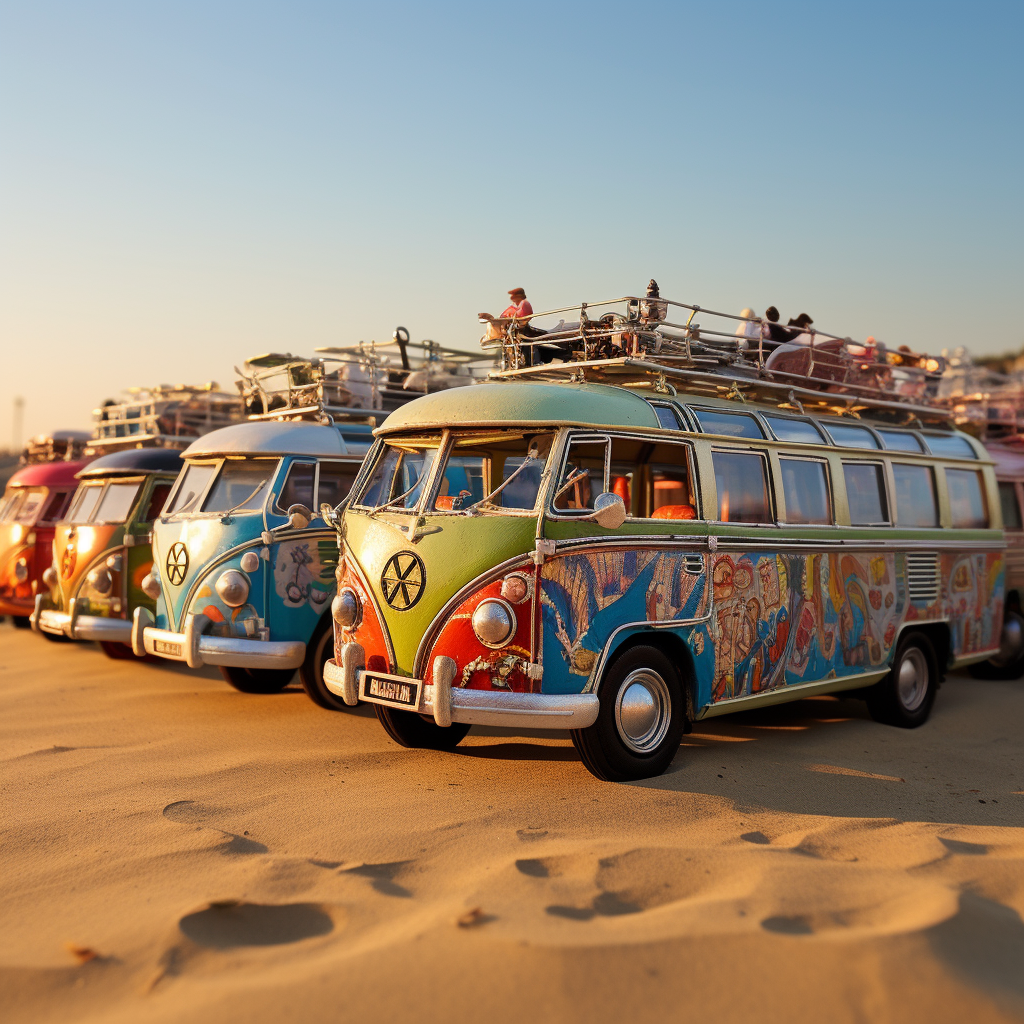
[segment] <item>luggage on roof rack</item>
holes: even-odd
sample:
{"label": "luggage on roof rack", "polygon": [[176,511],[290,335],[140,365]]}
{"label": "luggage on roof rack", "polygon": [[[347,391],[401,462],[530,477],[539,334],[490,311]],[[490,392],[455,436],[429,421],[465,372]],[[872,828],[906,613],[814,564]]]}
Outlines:
{"label": "luggage on roof rack", "polygon": [[[490,375],[498,379],[561,379],[598,381],[663,390],[673,388],[743,398],[750,397],[796,407],[829,407],[835,412],[856,414],[868,410],[890,416],[949,419],[949,410],[936,401],[945,363],[944,357],[914,352],[904,345],[895,351],[873,340],[858,343],[808,326],[782,329],[787,341],[770,340],[768,320],[732,315],[660,297],[625,297],[544,311],[526,317],[489,319],[482,347],[500,351],[501,368]],[[746,335],[747,324],[755,325],[754,338]]]}
{"label": "luggage on roof rack", "polygon": [[40,434],[30,438],[22,452],[19,461],[20,465],[28,465],[59,461],[75,461],[81,458],[90,439],[90,434],[84,431],[64,430],[45,434]]}

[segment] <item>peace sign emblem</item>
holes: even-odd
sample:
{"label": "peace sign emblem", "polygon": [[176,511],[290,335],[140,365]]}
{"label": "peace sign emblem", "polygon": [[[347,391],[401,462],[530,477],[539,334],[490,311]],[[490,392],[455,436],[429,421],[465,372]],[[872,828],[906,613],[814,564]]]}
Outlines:
{"label": "peace sign emblem", "polygon": [[168,554],[165,565],[169,582],[177,587],[183,583],[187,573],[189,562],[188,552],[183,542],[176,542],[171,548]]}
{"label": "peace sign emblem", "polygon": [[424,563],[418,555],[410,551],[394,554],[386,564],[381,576],[381,587],[384,598],[391,608],[400,611],[408,610],[417,603],[425,587],[426,575]]}

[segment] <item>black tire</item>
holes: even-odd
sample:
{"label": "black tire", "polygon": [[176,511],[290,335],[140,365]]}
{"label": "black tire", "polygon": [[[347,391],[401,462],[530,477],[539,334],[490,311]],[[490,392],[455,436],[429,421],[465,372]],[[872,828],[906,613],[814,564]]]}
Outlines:
{"label": "black tire", "polygon": [[324,680],[324,664],[333,654],[333,618],[327,614],[318,624],[307,646],[306,657],[299,671],[301,683],[307,694],[318,706],[330,710],[347,710],[348,706],[341,697],[334,694],[327,687]]}
{"label": "black tire", "polygon": [[417,713],[375,704],[375,709],[378,720],[392,739],[402,747],[449,751],[453,750],[466,735],[471,727],[466,723],[454,723],[448,727],[440,727],[431,719]]}
{"label": "black tire", "polygon": [[[615,659],[607,669],[599,685],[600,709],[596,722],[589,728],[571,731],[572,740],[586,768],[602,781],[623,782],[653,777],[663,773],[675,757],[686,725],[684,692],[678,673],[660,649],[645,645],[631,648]],[[623,698],[630,699],[624,711]]]}
{"label": "black tire", "polygon": [[70,638],[63,634],[56,634],[50,633],[44,630],[39,630],[40,635],[50,642],[61,643],[70,642]]}
{"label": "black tire", "polygon": [[[974,678],[993,680],[1017,680],[1024,676],[1024,649],[1015,657],[1004,659],[997,657],[970,667],[969,671]],[[1004,630],[1011,625],[1024,633],[1024,620],[1018,612],[1008,610],[1005,614]]]}
{"label": "black tire", "polygon": [[909,632],[901,637],[894,654],[890,672],[878,683],[868,689],[865,696],[869,713],[877,722],[905,728],[914,728],[923,724],[931,713],[938,687],[939,678],[934,650],[927,636],[919,632]]}
{"label": "black tire", "polygon": [[243,693],[264,695],[278,693],[288,685],[294,675],[294,670],[253,669],[236,666],[221,666],[220,670],[225,680],[236,689]]}
{"label": "black tire", "polygon": [[121,642],[107,641],[99,641],[99,645],[108,658],[115,660],[142,660],[137,658],[130,644]]}
{"label": "black tire", "polygon": [[29,617],[25,616],[12,616],[13,625],[17,629],[30,629],[31,627]]}

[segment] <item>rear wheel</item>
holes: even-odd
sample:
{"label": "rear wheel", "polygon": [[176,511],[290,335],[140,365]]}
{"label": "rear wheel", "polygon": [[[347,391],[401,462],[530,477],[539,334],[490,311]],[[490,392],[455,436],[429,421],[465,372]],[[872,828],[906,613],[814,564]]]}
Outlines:
{"label": "rear wheel", "polygon": [[866,691],[865,695],[869,712],[876,721],[905,728],[912,728],[922,725],[930,715],[938,687],[937,663],[932,645],[924,633],[905,633],[897,646],[891,669],[885,678]]}
{"label": "rear wheel", "polygon": [[374,705],[377,717],[387,733],[399,745],[409,748],[417,748],[447,751],[453,750],[469,731],[470,725],[462,723],[455,723],[447,727],[438,726],[433,720],[414,712],[405,711],[377,704]]}
{"label": "rear wheel", "polygon": [[294,670],[254,669],[237,666],[221,666],[220,671],[227,682],[241,692],[252,694],[271,694],[278,693],[288,685],[294,674]]}
{"label": "rear wheel", "polygon": [[30,624],[29,617],[25,616],[12,616],[13,626],[18,629],[30,629]]}
{"label": "rear wheel", "polygon": [[970,671],[975,678],[998,680],[1017,680],[1024,674],[1024,646],[1020,643],[1024,635],[1024,618],[1015,611],[1007,611],[1004,616],[1004,622],[1002,635],[1003,647],[998,655],[985,662],[971,666]]}
{"label": "rear wheel", "polygon": [[584,764],[593,775],[605,781],[629,781],[657,776],[664,772],[677,753],[685,725],[685,705],[682,686],[678,674],[666,656],[657,648],[645,645],[629,649],[611,664],[599,686],[600,710],[596,722],[589,728],[571,731],[572,740]]}
{"label": "rear wheel", "polygon": [[334,694],[328,689],[324,680],[324,665],[333,653],[333,619],[328,615],[321,620],[307,646],[306,657],[299,671],[301,682],[307,694],[317,705],[330,710],[346,710],[348,707],[342,698]]}

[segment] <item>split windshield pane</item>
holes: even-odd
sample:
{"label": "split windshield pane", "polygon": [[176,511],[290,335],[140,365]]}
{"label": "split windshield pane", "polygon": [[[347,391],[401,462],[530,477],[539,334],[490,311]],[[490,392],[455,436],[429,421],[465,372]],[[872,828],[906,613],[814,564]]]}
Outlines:
{"label": "split windshield pane", "polygon": [[268,495],[270,479],[277,465],[277,460],[270,459],[252,460],[225,460],[209,494],[203,504],[203,513],[219,513],[256,511],[262,508]]}
{"label": "split windshield pane", "polygon": [[82,485],[79,489],[69,516],[69,521],[78,524],[89,522],[101,496],[103,488],[103,483],[99,482],[94,484]]}
{"label": "split windshield pane", "polygon": [[33,488],[26,490],[24,498],[14,517],[16,522],[28,525],[34,522],[42,506],[46,491],[42,488]]}
{"label": "split windshield pane", "polygon": [[166,514],[172,514],[197,510],[197,504],[217,468],[217,463],[189,463],[170,507],[166,510]]}
{"label": "split windshield pane", "polygon": [[111,482],[107,487],[92,520],[99,523],[123,523],[127,518],[138,494],[141,484],[137,482]]}

